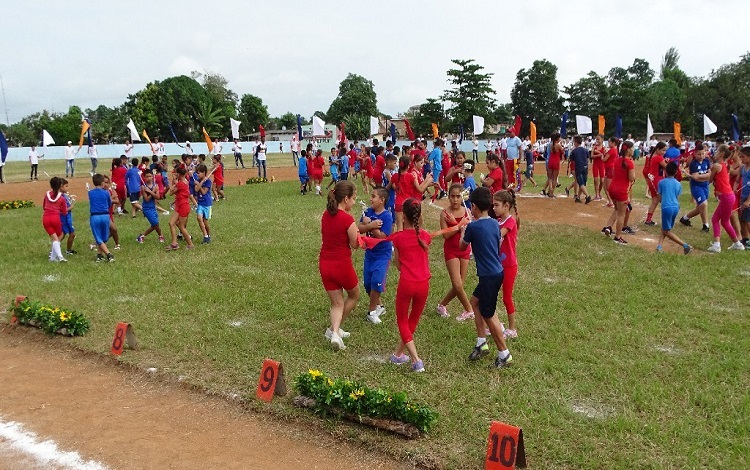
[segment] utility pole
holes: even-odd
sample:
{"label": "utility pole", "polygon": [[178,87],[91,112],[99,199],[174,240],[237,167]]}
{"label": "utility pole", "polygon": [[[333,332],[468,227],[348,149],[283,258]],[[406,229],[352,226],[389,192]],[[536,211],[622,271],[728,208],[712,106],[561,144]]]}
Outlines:
{"label": "utility pole", "polygon": [[9,116],[8,112],[7,103],[4,90],[4,84],[2,79],[2,75],[0,73],[0,87],[2,90],[3,99],[4,103],[4,107],[6,116],[6,123],[10,128],[9,120]]}

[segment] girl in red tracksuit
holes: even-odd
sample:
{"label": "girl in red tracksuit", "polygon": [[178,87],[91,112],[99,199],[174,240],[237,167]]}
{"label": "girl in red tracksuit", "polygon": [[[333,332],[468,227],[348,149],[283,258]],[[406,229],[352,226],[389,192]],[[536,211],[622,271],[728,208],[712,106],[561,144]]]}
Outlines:
{"label": "girl in red tracksuit", "polygon": [[67,206],[66,201],[60,190],[64,181],[58,177],[53,177],[50,181],[51,190],[46,193],[43,202],[43,227],[50,237],[51,243],[51,251],[48,259],[53,262],[67,261],[63,256],[61,250],[60,239],[63,234],[61,216],[67,215]]}
{"label": "girl in red tracksuit", "polygon": [[[427,232],[420,230],[421,221],[421,202],[411,197],[403,203],[404,229],[393,238],[394,255],[393,260],[400,273],[395,302],[398,328],[401,339],[390,359],[393,364],[402,364],[411,360],[411,371],[416,372],[424,372],[424,364],[418,355],[413,337],[427,301],[429,290],[430,273],[428,255],[428,246],[432,240]],[[405,349],[411,356],[404,354]]]}

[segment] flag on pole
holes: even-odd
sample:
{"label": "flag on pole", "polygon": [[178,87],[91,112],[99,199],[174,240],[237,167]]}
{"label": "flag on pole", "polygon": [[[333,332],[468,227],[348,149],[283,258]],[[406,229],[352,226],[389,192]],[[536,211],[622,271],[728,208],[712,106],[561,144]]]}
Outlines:
{"label": "flag on pole", "polygon": [[465,136],[464,127],[462,123],[460,127],[459,140],[459,144],[461,144],[465,138]]}
{"label": "flag on pole", "polygon": [[129,122],[126,127],[130,132],[130,138],[131,142],[135,142],[136,141],[140,142],[141,140],[136,128],[132,119],[130,119]]}
{"label": "flag on pole", "polygon": [[415,135],[412,129],[408,120],[404,119],[404,123],[406,128],[407,135],[410,141],[414,141],[415,139]]}
{"label": "flag on pole", "polygon": [[142,132],[143,137],[144,137],[149,144],[153,155],[154,153],[155,155],[156,151],[155,148],[150,139],[145,129]]}
{"label": "flag on pole", "polygon": [[230,117],[230,122],[231,132],[233,139],[239,139],[239,127],[241,123],[242,122],[231,118]]}
{"label": "flag on pole", "polygon": [[516,115],[515,117],[514,124],[512,128],[514,133],[514,135],[518,136],[519,135],[521,130],[522,120],[520,116]]}
{"label": "flag on pole", "polygon": [[561,137],[566,137],[567,135],[567,131],[568,111],[564,112],[562,116],[561,121],[560,131]]}
{"label": "flag on pole", "polygon": [[213,151],[213,147],[214,147],[213,143],[210,137],[205,128],[204,126],[202,129],[202,133],[204,137],[204,139],[207,145],[208,151],[209,153]]}
{"label": "flag on pole", "polygon": [[537,129],[535,124],[532,120],[532,122],[530,122],[530,139],[532,146],[536,142],[537,138]]}
{"label": "flag on pole", "polygon": [[735,142],[739,142],[740,140],[740,130],[739,126],[738,117],[734,114],[732,114],[732,127],[733,141]]}
{"label": "flag on pole", "polygon": [[650,115],[647,115],[647,132],[646,139],[647,141],[653,136],[654,132],[654,130],[652,124],[650,120]]}
{"label": "flag on pole", "polygon": [[474,135],[476,136],[480,135],[484,133],[485,121],[483,117],[481,116],[474,115],[473,118],[473,127]]}
{"label": "flag on pole", "polygon": [[325,122],[317,116],[313,116],[312,121],[312,126],[313,136],[325,136]]}
{"label": "flag on pole", "polygon": [[717,132],[718,129],[716,125],[712,122],[708,116],[704,114],[703,125],[704,129],[703,131],[704,135],[710,135]]}
{"label": "flag on pole", "polygon": [[579,135],[589,134],[593,133],[593,126],[591,117],[580,115],[576,115],[576,128]]}
{"label": "flag on pole", "polygon": [[302,118],[298,113],[297,118],[297,124],[298,140],[301,142],[303,138],[302,125]]}
{"label": "flag on pole", "polygon": [[3,132],[1,130],[0,133],[0,161],[3,165],[5,163],[9,150],[7,141],[5,136]]}
{"label": "flag on pole", "polygon": [[84,138],[85,134],[86,135],[88,136],[89,146],[91,146],[91,140],[90,133],[89,131],[91,126],[90,122],[87,118],[82,121],[81,135],[80,133],[79,145],[78,150],[82,149]]}
{"label": "flag on pole", "polygon": [[616,118],[615,135],[616,138],[620,139],[622,136],[622,119],[620,115],[618,114]]}
{"label": "flag on pole", "polygon": [[395,146],[396,138],[396,126],[392,121],[390,125],[390,131],[391,141]]}
{"label": "flag on pole", "polygon": [[676,122],[673,123],[674,137],[677,141],[678,145],[682,145],[681,134],[681,127],[680,123]]}
{"label": "flag on pole", "polygon": [[433,138],[437,139],[439,136],[439,132],[438,125],[435,123],[431,123],[432,132],[433,134]]}
{"label": "flag on pole", "polygon": [[43,129],[42,136],[42,146],[45,147],[49,145],[55,145],[55,142],[51,135],[47,131]]}
{"label": "flag on pole", "polygon": [[265,131],[264,126],[259,124],[259,133],[261,138],[264,138],[266,134]]}
{"label": "flag on pole", "polygon": [[377,117],[370,116],[370,131],[369,135],[371,136],[375,135],[379,133],[379,121]]}
{"label": "flag on pole", "polygon": [[600,135],[604,135],[605,129],[605,118],[603,115],[599,115],[598,118],[598,134]]}
{"label": "flag on pole", "polygon": [[184,146],[180,144],[172,125],[172,123],[169,123],[168,127],[169,127],[171,134],[175,142],[180,148],[184,148]]}

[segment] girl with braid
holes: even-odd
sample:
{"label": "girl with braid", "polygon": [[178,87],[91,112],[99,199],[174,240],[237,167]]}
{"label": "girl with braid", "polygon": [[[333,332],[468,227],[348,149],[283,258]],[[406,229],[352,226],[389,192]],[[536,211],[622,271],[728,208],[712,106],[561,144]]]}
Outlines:
{"label": "girl with braid", "polygon": [[[411,361],[411,371],[416,372],[424,372],[424,362],[419,358],[413,339],[420,317],[426,305],[429,289],[430,273],[428,255],[428,246],[432,239],[427,232],[419,230],[422,222],[420,201],[410,198],[403,202],[403,218],[404,230],[398,233],[393,240],[394,253],[393,260],[400,273],[395,302],[397,323],[401,339],[395,351],[391,356],[390,361],[395,364],[402,364]],[[404,354],[405,349],[411,356]]]}

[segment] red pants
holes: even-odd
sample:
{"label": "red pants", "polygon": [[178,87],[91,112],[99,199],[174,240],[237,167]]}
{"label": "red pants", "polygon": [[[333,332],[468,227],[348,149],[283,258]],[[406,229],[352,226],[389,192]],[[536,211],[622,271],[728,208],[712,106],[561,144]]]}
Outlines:
{"label": "red pants", "polygon": [[515,314],[515,307],[512,296],[515,282],[518,271],[518,265],[515,266],[503,267],[503,284],[502,282],[503,301],[507,314]]}
{"label": "red pants", "polygon": [[506,160],[505,163],[505,169],[508,179],[508,185],[509,187],[513,184],[515,183],[515,164],[516,160]]}
{"label": "red pants", "polygon": [[[418,323],[426,305],[429,289],[429,279],[422,281],[399,281],[397,289],[395,303],[397,324],[401,338],[404,344],[413,341],[413,335],[416,330]],[[408,310],[411,304],[411,311]]]}

